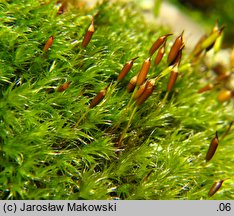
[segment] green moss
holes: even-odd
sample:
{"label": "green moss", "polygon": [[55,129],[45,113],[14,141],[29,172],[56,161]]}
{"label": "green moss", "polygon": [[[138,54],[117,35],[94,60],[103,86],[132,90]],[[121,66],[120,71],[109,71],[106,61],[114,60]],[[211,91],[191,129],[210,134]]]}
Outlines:
{"label": "green moss", "polygon": [[[231,101],[222,104],[217,101],[217,91],[211,91],[204,94],[197,94],[203,74],[199,72],[199,67],[194,68],[189,65],[185,53],[180,67],[182,70],[173,91],[166,97],[167,74],[159,80],[153,93],[143,105],[137,108],[126,89],[127,84],[132,76],[138,72],[142,63],[148,56],[148,51],[153,42],[160,36],[167,33],[165,29],[149,26],[144,21],[137,6],[133,4],[111,4],[106,1],[92,9],[74,9],[61,15],[57,15],[58,8],[54,2],[43,6],[37,1],[27,0],[1,1],[0,20],[0,90],[0,199],[7,199],[187,199],[208,199],[208,192],[214,181],[233,176],[233,148],[231,144],[234,134],[230,133],[220,144],[214,158],[206,165],[204,160],[210,141],[217,130],[221,136],[233,118],[233,109]],[[123,82],[117,84],[116,79],[124,64],[135,56],[139,56],[132,69]],[[81,48],[81,41],[95,13],[95,32],[87,48]],[[215,199],[233,199],[231,180],[227,180]],[[89,103],[100,90],[106,87],[111,82],[104,100],[93,109],[89,109]],[[158,67],[152,66],[148,76],[153,78],[167,68],[166,58],[164,58]],[[51,48],[46,53],[42,51],[46,42],[52,34],[55,38]],[[71,81],[69,88],[62,92],[57,92],[56,88],[67,81]],[[124,131],[126,133],[120,146],[116,144]],[[50,88],[56,89],[51,93],[46,92]]]}

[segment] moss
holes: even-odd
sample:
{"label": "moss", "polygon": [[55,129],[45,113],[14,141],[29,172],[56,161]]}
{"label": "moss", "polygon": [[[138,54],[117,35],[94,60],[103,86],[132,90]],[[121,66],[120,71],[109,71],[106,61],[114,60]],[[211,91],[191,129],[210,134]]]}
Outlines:
{"label": "moss", "polygon": [[[169,32],[164,29],[150,26],[145,23],[138,7],[131,3],[110,3],[106,1],[92,9],[83,8],[77,9],[73,8],[61,15],[57,15],[58,7],[53,0],[50,4],[43,4],[38,1],[27,0],[1,1],[0,64],[0,144],[0,195],[1,199],[177,199],[208,199],[208,192],[214,181],[230,177],[233,173],[233,147],[230,143],[234,136],[231,131],[221,142],[214,157],[209,163],[205,164],[204,160],[210,141],[217,130],[220,135],[225,132],[234,115],[231,100],[222,104],[217,100],[217,91],[212,91],[202,94],[197,93],[198,89],[204,85],[200,83],[203,76],[199,66],[191,66],[185,52],[180,67],[180,75],[172,91],[168,94],[166,90],[169,74],[165,57],[158,67],[152,64],[148,77],[153,78],[164,70],[163,76],[158,82],[152,95],[139,107],[130,99],[132,94],[127,93],[126,88],[128,81],[140,70],[142,62],[147,58],[151,44],[160,36]],[[135,56],[139,56],[123,82],[117,83],[116,79],[124,64]],[[81,44],[84,35],[93,17],[96,30],[87,48],[82,48]],[[215,199],[232,199],[231,180],[227,180]],[[110,83],[106,96],[98,105],[90,110],[89,105],[96,94]],[[55,36],[53,43],[47,52],[43,52],[43,47],[51,35]],[[71,82],[70,86],[61,93],[56,89],[65,82]],[[122,135],[123,140],[118,146],[118,140]],[[172,44],[168,43],[167,52]],[[170,37],[169,42],[173,41]]]}

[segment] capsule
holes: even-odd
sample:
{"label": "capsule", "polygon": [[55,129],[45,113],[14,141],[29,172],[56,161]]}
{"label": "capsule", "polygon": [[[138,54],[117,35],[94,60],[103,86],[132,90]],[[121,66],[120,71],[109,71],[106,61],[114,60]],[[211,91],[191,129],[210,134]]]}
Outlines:
{"label": "capsule", "polygon": [[136,85],[136,83],[138,75],[134,75],[136,76],[132,77],[128,84],[127,89],[127,90],[129,93],[133,91],[135,89]]}
{"label": "capsule", "polygon": [[119,74],[117,79],[118,81],[122,81],[131,69],[133,65],[134,61],[139,57],[136,57],[132,59],[126,63]]}
{"label": "capsule", "polygon": [[221,102],[223,102],[227,101],[231,99],[233,95],[233,92],[229,90],[225,89],[223,91],[222,89],[218,96],[218,100]]}
{"label": "capsule", "polygon": [[206,162],[210,161],[214,155],[218,146],[219,142],[218,138],[218,134],[216,130],[216,135],[212,140],[209,147],[208,152],[207,150],[206,159],[205,157]]}
{"label": "capsule", "polygon": [[43,49],[44,52],[48,51],[48,50],[52,45],[54,40],[54,36],[50,36],[45,45]]}
{"label": "capsule", "polygon": [[167,34],[165,35],[160,37],[155,41],[151,47],[149,53],[151,57],[155,52],[166,40],[168,36],[173,35],[171,34]]}
{"label": "capsule", "polygon": [[87,30],[82,42],[82,46],[85,47],[88,45],[91,39],[93,34],[95,31],[94,25],[94,21],[92,18],[92,21],[88,29],[89,30]]}
{"label": "capsule", "polygon": [[[219,32],[219,27],[218,22],[217,20],[210,34],[211,35],[217,32]],[[205,49],[206,51],[207,52],[214,47],[215,47],[216,41],[217,41],[219,37],[217,37],[217,39],[209,46]]]}
{"label": "capsule", "polygon": [[[68,1],[66,0],[64,0],[59,8],[58,13],[57,11],[57,15],[60,15],[64,13],[67,9],[68,5]],[[62,3],[59,1],[57,1],[57,4]]]}
{"label": "capsule", "polygon": [[62,92],[66,90],[69,86],[71,82],[70,80],[69,82],[67,82],[61,85],[57,88],[57,92]]}
{"label": "capsule", "polygon": [[147,81],[143,83],[139,88],[134,95],[134,99],[136,99],[141,96],[144,91],[146,87]]}
{"label": "capsule", "polygon": [[216,182],[212,185],[212,186],[209,192],[208,193],[209,198],[210,197],[214,195],[221,187],[223,183],[225,180],[220,180]]}
{"label": "capsule", "polygon": [[172,89],[177,79],[178,75],[178,64],[176,64],[174,68],[172,70],[170,74],[169,83],[168,81],[167,90],[168,91],[170,92]]}
{"label": "capsule", "polygon": [[176,38],[176,39],[170,50],[169,55],[168,53],[168,58],[167,60],[169,65],[172,65],[177,56],[179,52],[182,48],[184,46],[183,37],[183,33],[185,32],[182,32],[180,36]]}
{"label": "capsule", "polygon": [[217,39],[221,34],[224,28],[224,27],[225,26],[221,27],[218,31],[212,32],[212,34],[207,37],[202,43],[201,45],[201,49],[206,49],[206,51],[207,51],[212,48],[214,44]]}
{"label": "capsule", "polygon": [[210,83],[208,84],[200,89],[199,89],[198,93],[203,93],[210,90],[214,88],[214,84]]}
{"label": "capsule", "polygon": [[[216,32],[219,32],[219,28],[217,20],[215,24],[215,25],[212,30],[210,34],[207,38],[209,38],[211,36],[212,39],[212,35],[216,35]],[[210,45],[205,48],[206,53],[207,52],[213,48],[216,42],[219,37],[217,37]]]}
{"label": "capsule", "polygon": [[137,80],[136,85],[140,86],[141,85],[142,85],[145,80],[150,68],[151,60],[149,56],[144,62],[139,73],[137,77]]}
{"label": "capsule", "polygon": [[172,65],[177,65],[175,64],[179,65],[182,57],[182,51],[184,47],[184,44],[179,51],[175,59],[171,64]]}
{"label": "capsule", "polygon": [[146,86],[143,92],[140,97],[137,98],[136,103],[138,106],[144,103],[147,99],[153,92],[155,85],[155,79],[151,79],[147,81]]}
{"label": "capsule", "polygon": [[106,94],[108,88],[110,84],[105,88],[103,89],[95,96],[91,102],[89,107],[92,108],[96,106],[102,101]]}
{"label": "capsule", "polygon": [[154,64],[157,65],[161,62],[161,60],[163,57],[165,53],[165,42],[164,45],[159,49],[155,58]]}

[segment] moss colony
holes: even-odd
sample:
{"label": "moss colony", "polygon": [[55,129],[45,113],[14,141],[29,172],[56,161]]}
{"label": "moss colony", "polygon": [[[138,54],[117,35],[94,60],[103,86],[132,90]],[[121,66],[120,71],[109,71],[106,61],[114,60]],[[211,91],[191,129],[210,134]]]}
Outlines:
{"label": "moss colony", "polygon": [[[90,9],[80,5],[73,6],[66,1],[62,3],[27,0],[5,0],[0,3],[0,129],[0,199],[223,199],[233,199],[233,161],[234,152],[233,141],[234,135],[231,123],[233,119],[232,92],[227,86],[231,75],[221,80],[222,70],[217,76],[217,65],[206,66],[204,62],[208,50],[215,56],[214,45],[223,33],[221,26],[216,26],[191,54],[186,51],[186,41],[182,35],[168,35],[170,30],[148,25],[144,20],[137,6],[132,3],[112,3],[105,1]],[[210,191],[213,183],[225,180],[217,192]],[[231,67],[226,69],[231,72]]]}

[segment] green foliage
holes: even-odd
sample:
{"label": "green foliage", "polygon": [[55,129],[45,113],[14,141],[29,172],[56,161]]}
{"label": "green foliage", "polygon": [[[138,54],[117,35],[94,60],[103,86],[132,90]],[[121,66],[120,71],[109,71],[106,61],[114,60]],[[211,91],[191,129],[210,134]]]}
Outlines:
{"label": "green foliage", "polygon": [[[202,85],[200,81],[203,76],[199,67],[192,67],[186,60],[182,60],[180,75],[173,91],[167,95],[166,88],[168,73],[159,80],[153,93],[143,105],[137,108],[126,88],[130,78],[138,72],[143,61],[147,58],[149,48],[158,37],[167,33],[164,29],[149,26],[144,22],[137,6],[131,3],[118,3],[112,4],[106,1],[92,9],[75,9],[58,16],[55,1],[44,5],[37,1],[29,0],[15,0],[0,2],[0,50],[0,199],[180,199],[208,199],[208,192],[214,181],[233,176],[233,158],[234,154],[232,142],[234,135],[231,131],[221,143],[213,159],[206,164],[204,160],[210,141],[217,130],[220,135],[224,133],[233,117],[233,108],[231,102],[219,103],[217,99],[217,92],[213,91],[203,94],[196,93]],[[116,79],[124,64],[135,56],[139,56],[132,69],[123,82],[117,84]],[[221,191],[214,196],[215,199],[233,199],[232,180],[226,180]],[[94,14],[95,32],[87,48],[82,48],[81,42]],[[96,94],[110,83],[105,99],[93,109],[89,109],[89,104]],[[152,65],[148,76],[153,78],[167,68],[165,57],[158,67]],[[46,52],[41,51],[51,35],[55,38],[51,48]],[[56,91],[59,85],[71,80],[70,86],[63,92]],[[125,130],[122,144],[116,144]],[[48,89],[55,89],[50,94]]]}

